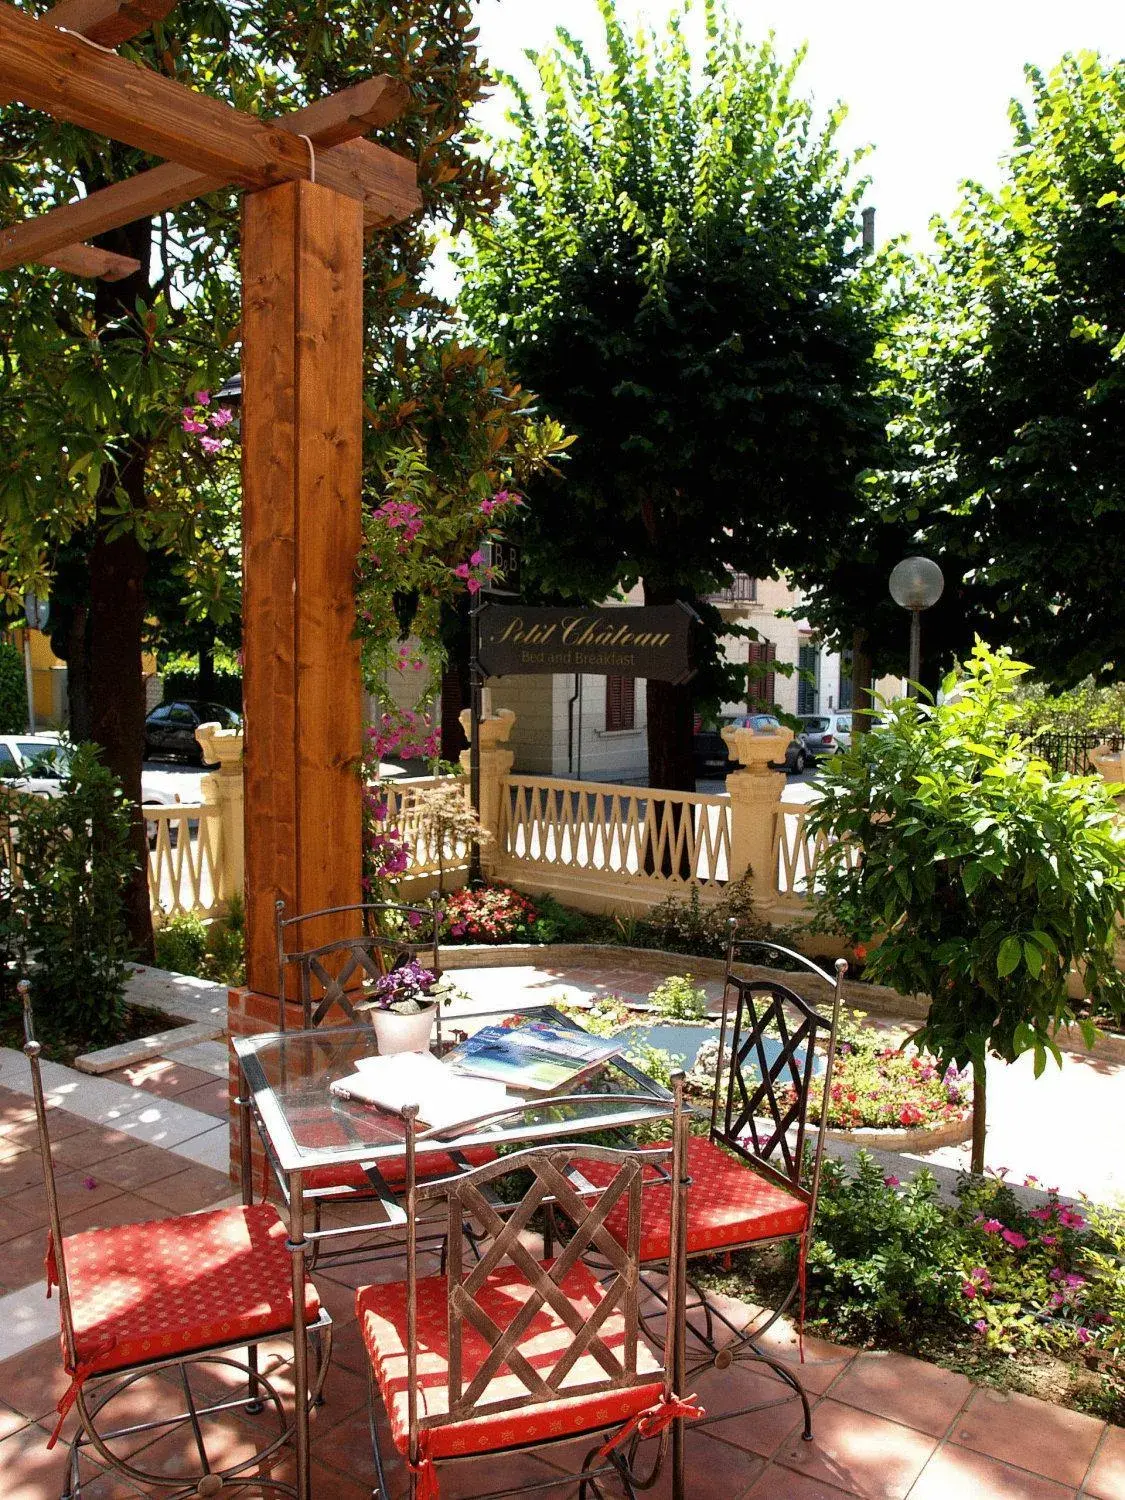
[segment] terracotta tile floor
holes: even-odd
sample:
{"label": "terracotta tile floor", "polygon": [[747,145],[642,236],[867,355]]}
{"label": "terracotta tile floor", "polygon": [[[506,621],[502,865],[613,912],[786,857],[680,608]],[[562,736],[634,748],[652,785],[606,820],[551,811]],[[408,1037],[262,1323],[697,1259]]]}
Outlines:
{"label": "terracotta tile floor", "polygon": [[[715,1422],[688,1434],[687,1489],[690,1500],[966,1500],[1125,1500],[1125,1431],[1031,1399],[975,1388],[964,1378],[901,1355],[856,1352],[808,1338],[804,1379],[814,1401],[814,1440],[801,1440],[799,1403],[778,1383],[753,1368],[702,1372],[692,1385]],[[67,1230],[196,1210],[230,1195],[227,1179],[173,1154],[52,1110],[62,1178]],[[318,1500],[368,1500],[374,1480],[366,1413],[366,1365],[353,1313],[354,1285],[365,1276],[354,1268],[329,1269],[316,1275],[323,1299],[337,1325],[324,1405],[314,1413],[314,1493]],[[54,1500],[61,1492],[65,1454],[45,1447],[54,1407],[66,1384],[53,1337],[0,1361],[0,1495],[5,1500]],[[7,1292],[0,1315],[15,1316],[23,1306],[41,1308],[44,1211],[38,1157],[27,1123],[27,1099],[0,1089],[0,1174],[0,1292]],[[590,1446],[579,1443],[516,1457],[474,1460],[441,1469],[442,1500],[476,1496],[491,1488],[526,1486],[563,1471]],[[156,1061],[129,1080],[165,1096],[206,1095],[208,1086],[193,1071]],[[238,1407],[216,1420],[215,1432],[223,1455],[247,1455],[263,1420]],[[173,1474],[185,1460],[183,1436],[140,1440],[142,1458]],[[84,1485],[83,1500],[128,1500],[152,1492],[102,1476]],[[262,1347],[263,1367],[289,1397],[287,1350],[281,1341]],[[798,1355],[792,1332],[780,1324],[772,1339],[776,1353],[797,1365]],[[406,1494],[404,1466],[392,1459],[388,1474],[392,1500]],[[231,1372],[211,1370],[207,1389],[240,1390]],[[151,1385],[128,1397],[134,1413],[151,1411]],[[739,1416],[736,1407],[755,1400],[773,1403],[763,1411]],[[285,1452],[274,1466],[278,1477],[292,1476],[292,1457]],[[671,1491],[665,1474],[647,1494],[666,1500]],[[377,1267],[379,1280],[397,1274],[392,1263]]]}

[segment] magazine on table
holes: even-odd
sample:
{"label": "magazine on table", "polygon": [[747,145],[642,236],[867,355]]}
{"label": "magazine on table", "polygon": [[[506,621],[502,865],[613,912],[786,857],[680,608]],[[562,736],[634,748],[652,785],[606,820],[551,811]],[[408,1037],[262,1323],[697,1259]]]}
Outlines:
{"label": "magazine on table", "polygon": [[622,1050],[622,1040],[599,1038],[579,1029],[554,1027],[537,1021],[516,1027],[488,1026],[478,1031],[446,1055],[444,1062],[457,1073],[500,1082],[517,1091],[540,1093],[559,1092],[577,1084]]}
{"label": "magazine on table", "polygon": [[502,1083],[455,1073],[429,1052],[407,1053],[366,1057],[357,1060],[354,1072],[330,1083],[330,1091],[336,1098],[370,1105],[399,1115],[407,1105],[417,1105],[419,1126],[439,1129],[469,1121],[502,1109],[513,1102]]}

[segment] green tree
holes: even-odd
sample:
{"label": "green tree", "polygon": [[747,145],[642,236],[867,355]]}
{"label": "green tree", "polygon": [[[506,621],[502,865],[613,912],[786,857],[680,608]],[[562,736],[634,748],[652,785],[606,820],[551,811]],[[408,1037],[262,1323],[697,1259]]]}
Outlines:
{"label": "green tree", "polygon": [[[71,669],[73,731],[97,740],[131,803],[139,803],[143,711],[140,654],[147,619],[150,564],[155,584],[168,558],[201,617],[230,607],[224,548],[216,543],[215,505],[222,486],[206,482],[213,461],[181,426],[183,406],[232,372],[239,315],[237,193],[226,191],[105,235],[97,243],[140,261],[140,270],[120,281],[85,284],[37,266],[5,275],[6,315],[0,335],[0,436],[7,459],[0,474],[0,578],[13,605],[25,587],[54,592],[64,623],[55,638]],[[409,84],[410,107],[379,139],[418,163],[424,215],[368,242],[365,316],[368,403],[378,411],[396,385],[396,350],[406,337],[440,343],[451,335],[451,312],[422,287],[436,217],[457,229],[496,200],[492,172],[470,149],[465,120],[485,81],[476,59],[469,3],[369,0],[354,4],[270,0],[253,7],[187,0],[123,51],[138,61],[262,116],[284,112],[377,72],[394,74]],[[15,105],[0,116],[0,222],[19,220],[151,165],[141,154]],[[130,886],[130,932],[140,952],[151,955],[151,927],[144,876],[144,825],[137,810],[132,828],[137,867]]]}
{"label": "green tree", "polygon": [[[828,535],[826,551],[797,576],[815,594],[814,612],[844,635],[885,592],[884,568],[895,552],[927,551],[946,571],[946,596],[925,618],[930,657],[947,665],[970,649],[975,632],[1008,642],[1044,679],[1069,687],[1090,674],[1103,683],[1125,676],[1125,632],[1118,598],[1125,557],[1125,63],[1085,53],[1065,57],[1048,75],[1029,67],[1030,106],[1011,104],[1012,146],[998,191],[968,182],[956,217],[937,229],[937,253],[912,287],[888,351],[888,377],[901,403],[890,428],[894,462],[869,480],[880,526]],[[888,664],[903,633],[885,612],[872,623],[881,664]]]}
{"label": "green tree", "polygon": [[1010,1062],[1033,1049],[1037,1076],[1051,1053],[1061,1063],[1055,1033],[1076,1018],[1066,983],[1077,967],[1089,992],[1119,1012],[1125,1008],[1125,980],[1114,966],[1115,947],[1125,906],[1125,838],[1102,780],[1053,774],[1012,729],[1020,714],[1015,686],[1028,667],[978,642],[961,678],[949,675],[942,704],[904,699],[889,708],[885,725],[853,742],[852,750],[829,763],[822,776],[823,797],[809,807],[809,836],[829,835],[818,903],[819,915],[858,942],[879,941],[867,958],[867,976],[907,994],[927,994],[932,1004],[915,1040],[949,1063],[972,1064],[974,1080],[972,1170],[983,1171],[986,1118],[985,1060],[988,1053]]}
{"label": "green tree", "polygon": [[857,161],[836,145],[842,107],[820,124],[795,87],[802,54],[782,60],[770,42],[751,43],[715,0],[703,0],[706,52],[693,59],[678,11],[663,35],[628,35],[611,0],[599,0],[609,64],[598,68],[582,43],[560,29],[556,47],[533,58],[539,87],[533,96],[514,83],[513,133],[498,148],[509,191],[502,214],[474,229],[463,301],[475,329],[496,346],[576,439],[563,485],[532,482],[523,533],[526,573],[545,596],[589,602],[643,579],[646,602],[692,601],[705,622],[704,672],[690,688],[648,683],[649,767],[653,785],[692,788],[692,707],[740,693],[731,673],[720,671],[716,641],[725,628],[704,597],[724,584],[728,567],[762,576],[791,565],[852,512],[857,474],[876,459],[885,427],[874,355],[882,318],[883,263],[861,250]]}

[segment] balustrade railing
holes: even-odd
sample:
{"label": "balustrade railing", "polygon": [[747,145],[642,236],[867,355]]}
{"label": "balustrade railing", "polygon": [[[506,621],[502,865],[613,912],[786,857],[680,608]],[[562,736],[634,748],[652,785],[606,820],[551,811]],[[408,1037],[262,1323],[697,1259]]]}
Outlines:
{"label": "balustrade railing", "polygon": [[229,894],[224,888],[224,871],[222,822],[218,806],[207,803],[171,805],[145,805],[144,812],[148,833],[148,878],[150,901],[154,915],[168,917],[184,913],[195,913],[203,917],[217,916],[224,907]]}
{"label": "balustrade railing", "polygon": [[[817,870],[829,843],[828,836],[822,832],[812,835],[807,828],[807,804],[780,802],[775,815],[774,844],[774,867],[777,879],[777,892],[780,896],[809,900],[816,888]],[[859,846],[850,846],[844,857],[852,865],[859,856]]]}
{"label": "balustrade railing", "polygon": [[675,889],[697,884],[704,889],[725,884],[729,877],[731,838],[731,809],[728,797],[513,775],[504,779],[501,804],[500,851],[509,875],[516,866],[534,866],[637,884],[656,882]]}
{"label": "balustrade railing", "polygon": [[[401,778],[379,784],[379,795],[388,805],[383,827],[396,828],[409,846],[409,863],[403,878],[406,889],[403,894],[415,897],[434,888],[440,880],[444,887],[451,888],[464,884],[469,866],[469,843],[463,838],[438,838],[430,821],[425,818],[419,803],[419,795],[435,785],[453,779],[432,777]],[[462,777],[466,799],[468,795],[467,784]]]}

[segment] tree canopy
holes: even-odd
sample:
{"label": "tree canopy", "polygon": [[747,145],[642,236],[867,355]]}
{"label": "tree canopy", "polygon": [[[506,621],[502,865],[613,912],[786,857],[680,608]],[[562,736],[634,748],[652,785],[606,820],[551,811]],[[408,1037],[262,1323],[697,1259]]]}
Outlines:
{"label": "tree canopy", "polygon": [[926,620],[926,640],[946,665],[970,649],[975,632],[1006,640],[1046,680],[1069,686],[1089,675],[1111,682],[1125,673],[1125,631],[1117,601],[1125,563],[1125,66],[1085,53],[1065,57],[1050,73],[1027,69],[1030,105],[1011,104],[1012,146],[998,191],[968,182],[954,221],[937,227],[937,254],[920,265],[886,352],[887,380],[900,403],[891,424],[892,464],[869,476],[868,524],[837,533],[821,555],[796,573],[813,598],[812,616],[844,636],[863,617],[877,627],[877,656],[884,667],[894,664],[902,628],[871,609],[885,598],[885,571],[900,556],[923,549],[946,571],[947,594]]}
{"label": "tree canopy", "polygon": [[796,85],[802,54],[782,59],[770,41],[752,43],[715,0],[702,5],[707,47],[694,58],[678,11],[663,34],[627,34],[611,0],[600,0],[608,63],[600,67],[582,42],[560,29],[555,47],[534,57],[536,91],[509,80],[515,99],[510,132],[497,149],[509,190],[501,213],[474,229],[462,300],[476,331],[496,346],[576,439],[562,484],[532,482],[523,530],[526,574],[545,595],[591,601],[642,579],[648,603],[684,598],[698,607],[711,638],[705,673],[692,690],[649,684],[650,776],[655,785],[689,786],[692,702],[740,694],[717,668],[718,613],[700,601],[724,584],[728,567],[763,577],[798,560],[853,512],[856,476],[879,456],[885,421],[874,356],[883,316],[883,263],[863,255],[859,217],[864,181],[837,142],[842,107],[820,122]]}

